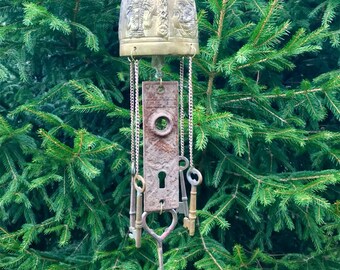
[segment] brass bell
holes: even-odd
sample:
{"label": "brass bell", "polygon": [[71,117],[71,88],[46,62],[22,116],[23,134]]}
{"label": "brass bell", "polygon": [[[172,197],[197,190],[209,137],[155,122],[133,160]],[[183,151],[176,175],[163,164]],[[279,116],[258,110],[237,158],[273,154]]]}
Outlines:
{"label": "brass bell", "polygon": [[196,5],[194,0],[122,0],[121,3],[119,28],[120,50],[120,56],[162,56],[169,55],[186,56],[195,55],[199,51],[198,40],[198,31]]}

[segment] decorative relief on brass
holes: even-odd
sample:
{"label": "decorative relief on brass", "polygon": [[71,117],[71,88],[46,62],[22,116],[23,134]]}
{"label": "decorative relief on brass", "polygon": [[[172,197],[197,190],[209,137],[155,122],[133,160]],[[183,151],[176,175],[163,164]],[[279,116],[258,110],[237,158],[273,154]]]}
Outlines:
{"label": "decorative relief on brass", "polygon": [[130,56],[173,55],[193,55],[198,53],[198,30],[195,0],[122,0],[121,5],[120,21],[119,25],[120,53],[121,56]]}
{"label": "decorative relief on brass", "polygon": [[159,26],[158,33],[162,36],[164,37],[168,35],[169,28],[168,19],[169,21],[168,14],[168,1],[166,0],[162,0],[159,2],[161,2],[159,6],[158,5],[159,22]]}
{"label": "decorative relief on brass", "polygon": [[144,177],[146,184],[146,189],[144,193],[144,211],[148,212],[175,209],[179,207],[179,185],[178,172],[179,168],[178,133],[178,82],[163,82],[162,86],[157,82],[143,82],[143,117],[144,121],[143,126],[144,152]]}
{"label": "decorative relief on brass", "polygon": [[126,9],[127,31],[127,35],[130,37],[134,37],[136,38],[145,36],[148,29],[152,28],[152,20],[155,15],[157,11],[157,7],[155,3],[158,0],[147,0],[143,1],[137,0],[128,0]]}
{"label": "decorative relief on brass", "polygon": [[140,16],[141,10],[141,3],[137,0],[133,1],[131,1],[129,6],[127,8],[126,19],[127,17],[127,28],[129,32],[130,36],[136,37],[143,36],[143,29],[142,22],[141,20],[142,16]]}
{"label": "decorative relief on brass", "polygon": [[176,36],[188,37],[193,38],[197,38],[197,30],[198,32],[197,26],[196,11],[195,2],[191,0],[176,0],[177,4],[175,6],[176,8],[174,9],[173,18],[174,27],[177,31]]}

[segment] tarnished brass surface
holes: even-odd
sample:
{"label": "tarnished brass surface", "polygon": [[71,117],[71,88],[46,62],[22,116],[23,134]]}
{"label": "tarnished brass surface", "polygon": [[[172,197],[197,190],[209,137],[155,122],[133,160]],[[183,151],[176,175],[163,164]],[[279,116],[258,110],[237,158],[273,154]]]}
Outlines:
{"label": "tarnished brass surface", "polygon": [[[144,194],[144,211],[149,212],[177,209],[179,205],[179,184],[178,173],[179,169],[178,132],[178,82],[163,82],[161,86],[159,82],[143,82],[142,90],[143,92],[143,121],[144,157],[144,177],[146,184],[146,188]],[[159,179],[163,175],[165,179]]]}
{"label": "tarnished brass surface", "polygon": [[190,197],[190,202],[189,217],[185,217],[183,226],[189,230],[189,234],[190,236],[194,236],[195,232],[196,211],[197,197],[197,188],[196,186],[192,186],[191,188]]}
{"label": "tarnished brass surface", "polygon": [[[187,171],[187,178],[189,183],[191,184],[190,201],[189,217],[185,217],[183,226],[189,230],[189,234],[190,236],[194,236],[195,232],[196,210],[197,206],[197,186],[201,184],[203,179],[201,173],[196,168],[192,167]],[[195,175],[197,176],[197,180],[193,179],[191,175]]]}
{"label": "tarnished brass surface", "polygon": [[122,0],[121,3],[119,28],[120,52],[120,56],[142,56],[165,55],[193,55],[197,53],[199,49],[198,44],[198,30],[195,0]]}

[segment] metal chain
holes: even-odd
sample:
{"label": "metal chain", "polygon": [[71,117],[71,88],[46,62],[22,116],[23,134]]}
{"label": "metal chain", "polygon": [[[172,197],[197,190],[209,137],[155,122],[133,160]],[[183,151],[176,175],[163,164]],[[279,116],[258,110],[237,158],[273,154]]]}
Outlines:
{"label": "metal chain", "polygon": [[184,74],[184,58],[183,56],[180,62],[180,154],[183,158],[184,156],[184,99],[183,101],[184,97]]}
{"label": "metal chain", "polygon": [[193,95],[192,76],[192,57],[189,57],[189,65],[188,84],[188,107],[189,129],[189,163],[190,167],[193,167]]}
{"label": "metal chain", "polygon": [[135,91],[134,86],[135,88],[134,75],[134,60],[130,59],[129,58],[130,64],[130,111],[131,127],[130,125],[131,131],[131,166],[135,167],[136,160],[135,151],[135,116],[134,112],[135,108]]}
{"label": "metal chain", "polygon": [[135,90],[135,157],[135,161],[136,175],[140,174],[139,173],[139,156],[140,136],[140,124],[139,105],[139,61],[135,60],[134,64],[134,68]]}

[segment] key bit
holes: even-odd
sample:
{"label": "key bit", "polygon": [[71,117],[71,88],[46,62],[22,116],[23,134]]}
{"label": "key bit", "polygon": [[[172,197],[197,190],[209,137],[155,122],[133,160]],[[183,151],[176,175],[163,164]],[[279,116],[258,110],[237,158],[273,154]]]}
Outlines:
{"label": "key bit", "polygon": [[181,214],[185,214],[184,207],[184,203],[183,202],[179,202],[179,206],[176,210],[177,213]]}
{"label": "key bit", "polygon": [[197,188],[196,186],[192,186],[191,188],[190,197],[190,204],[189,217],[184,218],[184,227],[188,229],[189,231],[189,235],[192,236],[195,234],[195,229],[196,211],[197,193]]}
{"label": "key bit", "polygon": [[135,227],[129,227],[129,238],[132,239],[136,239],[136,231]]}

